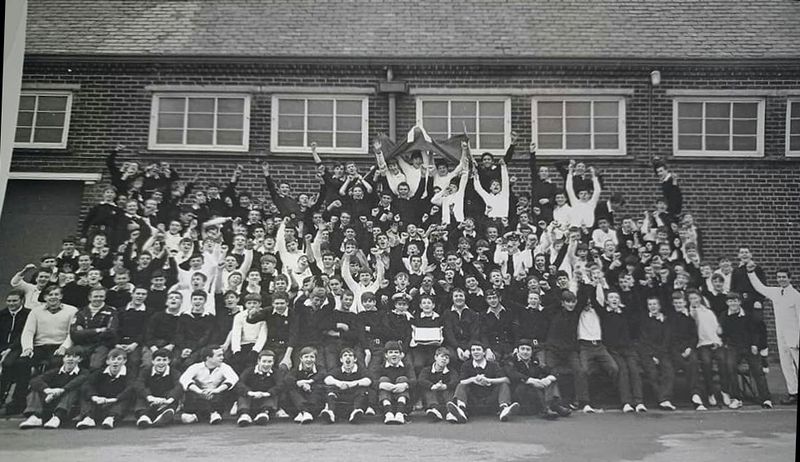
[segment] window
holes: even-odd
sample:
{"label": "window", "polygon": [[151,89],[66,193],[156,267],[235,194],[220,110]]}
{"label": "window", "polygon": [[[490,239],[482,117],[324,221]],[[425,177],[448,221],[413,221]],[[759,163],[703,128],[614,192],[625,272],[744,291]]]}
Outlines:
{"label": "window", "polygon": [[625,136],[625,99],[621,97],[585,97],[581,96],[569,97],[544,97],[534,98],[532,102],[533,134],[537,144],[537,152],[543,155],[624,155],[626,151]]}
{"label": "window", "polygon": [[680,98],[673,101],[673,147],[675,156],[763,156],[764,101],[755,99],[698,99]]}
{"label": "window", "polygon": [[443,98],[439,97],[419,97],[417,101],[416,118],[417,124],[423,126],[430,136],[436,139],[443,140],[455,135],[462,134],[466,131],[476,152],[482,152],[486,151],[498,154],[503,153],[510,142],[510,99],[504,98],[462,97]]}
{"label": "window", "polygon": [[249,144],[249,123],[250,95],[221,94],[217,95],[208,95],[156,94],[153,98],[149,144],[150,150],[172,150],[247,151]]}
{"label": "window", "polygon": [[310,152],[310,144],[315,141],[318,148],[327,153],[352,154],[364,154],[368,152],[368,96],[282,95],[274,95],[272,99],[272,128],[271,145],[272,151],[289,153]]}
{"label": "window", "polygon": [[14,147],[31,148],[62,149],[66,148],[69,128],[70,114],[72,99],[72,94],[68,92],[31,92],[23,91],[20,96],[17,124]]}
{"label": "window", "polygon": [[786,156],[796,156],[800,157],[800,99],[795,100],[789,100],[787,105],[786,138]]}

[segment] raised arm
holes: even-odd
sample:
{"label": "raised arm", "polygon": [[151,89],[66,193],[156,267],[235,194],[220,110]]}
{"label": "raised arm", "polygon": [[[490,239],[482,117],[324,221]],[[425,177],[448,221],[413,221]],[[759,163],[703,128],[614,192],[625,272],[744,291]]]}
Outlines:
{"label": "raised arm", "polygon": [[350,254],[344,253],[341,259],[341,272],[343,280],[350,290],[354,292],[357,287],[357,283],[354,279],[351,274],[350,267]]}
{"label": "raised arm", "polygon": [[593,193],[589,202],[594,207],[596,206],[599,200],[601,192],[601,185],[597,174],[594,167],[590,167],[590,171],[592,176],[593,189]]}
{"label": "raised arm", "polygon": [[577,196],[575,194],[573,184],[573,177],[574,161],[570,161],[568,172],[565,182],[565,188],[571,204],[577,204],[578,200]]}

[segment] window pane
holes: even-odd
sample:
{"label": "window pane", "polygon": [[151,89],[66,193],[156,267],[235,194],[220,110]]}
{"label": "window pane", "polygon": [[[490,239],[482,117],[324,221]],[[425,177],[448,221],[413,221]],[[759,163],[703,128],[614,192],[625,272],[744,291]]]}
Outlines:
{"label": "window pane", "polygon": [[362,116],[362,102],[357,100],[338,100],[337,103],[337,114],[342,115],[353,115]]}
{"label": "window pane", "polygon": [[678,149],[681,150],[693,150],[697,151],[702,150],[702,136],[694,136],[680,135],[678,142],[679,142]]}
{"label": "window pane", "polygon": [[183,113],[185,106],[185,98],[159,98],[159,112],[176,112]]}
{"label": "window pane", "polygon": [[17,125],[19,127],[31,127],[33,124],[33,112],[23,111],[18,112]]}
{"label": "window pane", "polygon": [[586,118],[566,118],[566,127],[567,133],[590,133],[590,119]]}
{"label": "window pane", "polygon": [[504,135],[481,135],[479,138],[479,147],[481,150],[492,149],[504,149]]}
{"label": "window pane", "polygon": [[679,118],[685,118],[689,117],[694,118],[702,118],[702,103],[689,103],[681,102],[678,106],[678,114]]}
{"label": "window pane", "polygon": [[702,119],[681,119],[678,121],[679,127],[679,134],[702,134]]}
{"label": "window pane", "polygon": [[24,95],[20,97],[19,106],[18,110],[23,111],[23,110],[27,111],[33,111],[35,106],[35,101],[36,97],[29,95]]}
{"label": "window pane", "polygon": [[757,118],[757,113],[758,103],[733,103],[733,118],[750,118],[754,119]]}
{"label": "window pane", "polygon": [[241,130],[243,127],[243,116],[239,115],[219,115],[217,119],[217,127],[220,129],[237,129]]}
{"label": "window pane", "polygon": [[308,116],[308,131],[333,131],[333,118],[329,116]]}
{"label": "window pane", "polygon": [[619,149],[618,142],[619,139],[617,135],[595,135],[594,140],[595,144],[594,149]]}
{"label": "window pane", "polygon": [[562,130],[562,118],[539,118],[539,125],[538,129],[539,133],[560,133]]}
{"label": "window pane", "polygon": [[32,128],[17,128],[15,135],[15,143],[30,143],[30,139],[32,132]]}
{"label": "window pane", "polygon": [[240,130],[219,130],[217,133],[217,145],[234,145],[239,146],[243,145],[243,132]]}
{"label": "window pane", "polygon": [[303,147],[303,139],[304,137],[302,132],[279,132],[278,137],[278,145],[282,146]]}
{"label": "window pane", "polygon": [[447,102],[428,101],[424,101],[422,104],[423,117],[436,116],[440,116],[447,117]]}
{"label": "window pane", "polygon": [[481,133],[504,133],[504,119],[500,118],[492,118],[488,119],[482,118],[480,120],[480,129]]}
{"label": "window pane", "polygon": [[800,118],[800,101],[793,101],[795,102],[791,102],[791,117],[794,118]]}
{"label": "window pane", "polygon": [[562,135],[539,135],[537,144],[540,149],[562,149]]}
{"label": "window pane", "polygon": [[790,150],[793,151],[800,151],[800,135],[792,135],[790,138]]}
{"label": "window pane", "polygon": [[191,113],[195,112],[204,113],[212,113],[214,110],[214,98],[190,98],[188,111]]}
{"label": "window pane", "polygon": [[242,114],[244,111],[244,98],[218,98],[218,113],[225,113]]}
{"label": "window pane", "polygon": [[728,151],[729,149],[729,136],[706,136],[706,145],[705,149],[713,151],[715,150]]}
{"label": "window pane", "polygon": [[565,110],[566,116],[590,117],[590,111],[591,103],[587,102],[571,102],[567,101],[565,105],[566,106]]}
{"label": "window pane", "polygon": [[600,118],[594,120],[594,129],[595,133],[618,133],[618,122],[619,122],[617,118]]}
{"label": "window pane", "polygon": [[562,116],[562,102],[538,102],[538,116]]}
{"label": "window pane", "polygon": [[361,144],[362,138],[360,133],[337,133],[337,147],[342,148],[360,148]]}
{"label": "window pane", "polygon": [[213,131],[209,130],[187,130],[186,138],[189,145],[209,145],[213,144]]}
{"label": "window pane", "polygon": [[594,107],[594,115],[596,116],[619,117],[619,102],[595,102]]}
{"label": "window pane", "polygon": [[182,144],[182,130],[167,130],[159,129],[157,132],[157,137],[156,142],[159,144]]}
{"label": "window pane", "polygon": [[308,111],[309,115],[313,114],[320,115],[329,115],[333,114],[333,100],[308,100]]}
{"label": "window pane", "polygon": [[476,123],[475,118],[460,118],[452,117],[451,134],[462,134],[464,131],[464,125],[466,124],[468,134],[474,134],[476,129]]}
{"label": "window pane", "polygon": [[730,103],[706,103],[706,118],[730,118]]}
{"label": "window pane", "polygon": [[447,136],[447,118],[423,118],[423,125],[426,130],[429,134],[440,133],[445,134],[445,139]]}
{"label": "window pane", "polygon": [[187,128],[213,129],[213,124],[214,116],[211,114],[196,114],[191,113],[188,115]]}
{"label": "window pane", "polygon": [[566,140],[566,149],[590,149],[591,135],[567,135]]}
{"label": "window pane", "polygon": [[476,116],[476,102],[467,101],[469,102],[461,101],[452,101],[451,104],[451,116],[454,118],[461,116],[461,117],[468,116]]}
{"label": "window pane", "polygon": [[337,119],[337,131],[356,131],[360,132],[362,128],[362,121],[361,117],[343,117],[339,116]]}
{"label": "window pane", "polygon": [[315,142],[320,146],[329,147],[333,147],[333,134],[330,132],[308,132],[308,143]]}
{"label": "window pane", "polygon": [[480,102],[480,114],[482,117],[485,116],[504,117],[505,111],[505,102]]}
{"label": "window pane", "polygon": [[730,123],[729,120],[707,119],[706,122],[706,133],[709,134],[718,135],[729,134]]}
{"label": "window pane", "polygon": [[34,138],[33,142],[38,143],[61,143],[63,130],[62,128],[37,128],[34,133]]}
{"label": "window pane", "polygon": [[281,99],[278,104],[279,106],[279,115],[287,114],[304,115],[305,111],[305,104],[303,100]]}
{"label": "window pane", "polygon": [[36,118],[36,127],[63,127],[65,118],[65,112],[38,112]]}
{"label": "window pane", "polygon": [[40,96],[37,111],[57,111],[62,112],[66,111],[67,97],[65,96]]}
{"label": "window pane", "polygon": [[733,151],[755,151],[757,147],[757,137],[753,136],[733,136]]}
{"label": "window pane", "polygon": [[278,125],[280,130],[304,130],[304,116],[296,116],[280,115],[278,119]]}
{"label": "window pane", "polygon": [[184,124],[184,118],[183,114],[160,114],[158,117],[158,128],[177,128],[182,129]]}
{"label": "window pane", "polygon": [[757,132],[757,120],[733,120],[733,133],[740,135],[755,135]]}
{"label": "window pane", "polygon": [[800,134],[800,119],[793,119],[795,120],[791,120],[790,127],[790,134]]}

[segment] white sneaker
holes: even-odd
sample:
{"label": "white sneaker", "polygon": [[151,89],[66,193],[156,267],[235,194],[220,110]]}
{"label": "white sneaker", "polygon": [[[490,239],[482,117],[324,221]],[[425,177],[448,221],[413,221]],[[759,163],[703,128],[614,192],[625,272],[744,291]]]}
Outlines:
{"label": "white sneaker", "polygon": [[184,424],[192,424],[198,422],[199,420],[197,415],[192,413],[182,413],[181,416],[181,422]]}
{"label": "white sneaker", "polygon": [[112,416],[107,416],[103,421],[101,425],[103,429],[105,429],[109,430],[114,428],[115,420],[116,419]]}
{"label": "white sneaker", "polygon": [[711,406],[717,406],[718,403],[716,398],[714,395],[710,395],[708,398],[708,404]]}
{"label": "white sneaker", "polygon": [[645,413],[648,411],[645,405],[641,403],[637,405],[636,405],[635,409],[637,413]]}
{"label": "white sneaker", "polygon": [[76,424],[76,429],[80,430],[90,428],[94,428],[96,425],[95,420],[90,417],[87,416],[80,421]]}
{"label": "white sneaker", "polygon": [[303,415],[303,420],[301,423],[303,424],[313,422],[314,419],[312,414],[308,412],[304,412]]}
{"label": "white sneaker", "polygon": [[42,426],[46,429],[56,429],[60,428],[61,424],[61,422],[60,418],[54,415]]}
{"label": "white sneaker", "polygon": [[773,405],[771,400],[766,400],[761,404],[762,408],[767,409],[773,409]]}
{"label": "white sneaker", "polygon": [[733,399],[729,402],[731,403],[727,406],[731,409],[738,409],[742,407],[743,403],[738,399]]}
{"label": "white sneaker", "polygon": [[386,412],[384,420],[384,424],[394,424],[395,422],[395,417],[394,413],[390,412]]}
{"label": "white sneaker", "polygon": [[275,416],[276,418],[281,419],[286,419],[290,418],[290,416],[284,409],[280,409],[276,411]]}
{"label": "white sneaker", "polygon": [[431,419],[433,421],[437,422],[442,420],[443,418],[439,410],[434,408],[429,408],[431,409],[426,410],[426,415],[428,415]]}
{"label": "white sneaker", "polygon": [[453,413],[449,412],[446,415],[445,420],[448,422],[457,424],[458,423],[458,419]]}
{"label": "white sneaker", "polygon": [[20,423],[19,428],[22,429],[29,429],[34,428],[41,427],[43,423],[42,419],[34,415],[30,415],[27,419]]}
{"label": "white sneaker", "polygon": [[399,412],[395,414],[395,422],[399,424],[404,424],[406,423],[405,416],[403,413]]}
{"label": "white sneaker", "polygon": [[250,425],[253,421],[251,417],[248,414],[244,413],[237,418],[237,425],[240,427],[246,427]]}
{"label": "white sneaker", "polygon": [[229,412],[231,416],[234,416],[238,414],[238,402],[234,402]]}
{"label": "white sneaker", "polygon": [[730,406],[731,402],[732,402],[731,398],[729,394],[723,391],[721,392],[722,400],[723,404],[726,406]]}
{"label": "white sneaker", "polygon": [[268,413],[264,412],[257,414],[254,420],[254,423],[258,425],[266,425],[269,421],[269,417]]}
{"label": "white sneaker", "polygon": [[349,423],[354,424],[359,422],[363,416],[365,412],[361,409],[356,408],[352,411],[348,419]]}
{"label": "white sneaker", "polygon": [[335,415],[332,410],[326,407],[321,411],[320,416],[322,418],[326,420],[327,422],[332,424],[335,423]]}
{"label": "white sneaker", "polygon": [[298,413],[294,419],[294,422],[301,424],[305,421],[304,420],[305,417],[303,412],[298,412]]}
{"label": "white sneaker", "polygon": [[370,416],[375,416],[376,414],[376,412],[373,407],[369,406],[365,411],[365,415]]}
{"label": "white sneaker", "polygon": [[634,412],[634,409],[630,404],[626,403],[623,407],[622,411],[625,413],[629,413]]}
{"label": "white sneaker", "polygon": [[696,405],[695,410],[698,411],[706,411],[708,410],[706,406],[702,404],[698,404],[700,405]]}
{"label": "white sneaker", "polygon": [[509,418],[512,413],[519,407],[519,403],[515,402],[503,407],[502,408],[499,414],[499,420],[502,422],[506,422]]}
{"label": "white sneaker", "polygon": [[676,410],[676,407],[668,400],[666,400],[659,403],[659,407],[663,410],[674,411]]}
{"label": "white sneaker", "polygon": [[137,421],[136,423],[137,427],[142,428],[146,428],[152,425],[152,420],[146,415],[142,415]]}
{"label": "white sneaker", "polygon": [[157,416],[153,422],[153,425],[159,427],[164,426],[172,422],[175,414],[175,410],[171,408],[167,408]]}
{"label": "white sneaker", "polygon": [[209,420],[210,425],[214,425],[218,424],[222,421],[222,417],[219,412],[214,411],[210,413]]}
{"label": "white sneaker", "polygon": [[602,411],[603,410],[594,408],[588,404],[587,404],[583,407],[582,411],[583,413],[588,414],[598,413],[602,413]]}

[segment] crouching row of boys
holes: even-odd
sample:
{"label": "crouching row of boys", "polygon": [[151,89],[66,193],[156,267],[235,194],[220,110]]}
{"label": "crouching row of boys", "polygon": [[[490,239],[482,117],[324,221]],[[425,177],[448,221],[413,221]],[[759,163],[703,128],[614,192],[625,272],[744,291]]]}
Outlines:
{"label": "crouching row of boys", "polygon": [[82,352],[77,348],[68,349],[59,368],[46,371],[32,381],[21,428],[59,428],[79,411],[77,429],[100,427],[111,430],[132,410],[139,428],[168,425],[179,411],[181,422],[189,424],[206,418],[211,425],[221,422],[223,414],[234,407],[239,425],[266,424],[271,418],[289,411],[295,414],[294,421],[303,424],[319,419],[331,423],[342,418],[354,423],[380,409],[387,424],[404,424],[415,400],[422,399],[427,417],[435,421],[466,422],[468,412],[497,412],[502,422],[519,409],[537,412],[548,418],[569,415],[569,410],[560,404],[556,379],[534,356],[531,341],[521,339],[515,352],[504,366],[487,360],[484,346],[476,342],[470,347],[472,358],[463,364],[460,373],[450,368],[449,351],[443,347],[436,350],[432,364],[417,377],[411,364],[405,360],[402,345],[397,342],[387,342],[383,358],[370,372],[359,366],[354,350],[347,348],[340,350],[340,367],[325,372],[317,362],[317,351],[312,346],[301,349],[299,362],[291,371],[275,366],[275,354],[268,349],[259,353],[256,364],[239,375],[224,362],[223,349],[217,346],[206,347],[201,356],[204,360],[188,367],[182,374],[170,366],[171,351],[156,350],[150,368],[142,368],[137,375],[126,367],[126,352],[116,348],[108,354],[105,369],[90,373],[80,367]]}

